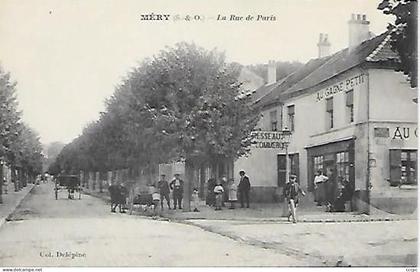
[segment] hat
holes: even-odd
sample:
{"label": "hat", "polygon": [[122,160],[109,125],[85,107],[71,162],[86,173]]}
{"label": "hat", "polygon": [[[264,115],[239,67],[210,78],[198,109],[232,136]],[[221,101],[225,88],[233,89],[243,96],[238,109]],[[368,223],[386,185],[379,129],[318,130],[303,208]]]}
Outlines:
{"label": "hat", "polygon": [[245,174],[245,171],[244,170],[240,170],[239,173],[240,174]]}
{"label": "hat", "polygon": [[292,174],[288,177],[291,178],[296,178],[297,176],[293,174]]}

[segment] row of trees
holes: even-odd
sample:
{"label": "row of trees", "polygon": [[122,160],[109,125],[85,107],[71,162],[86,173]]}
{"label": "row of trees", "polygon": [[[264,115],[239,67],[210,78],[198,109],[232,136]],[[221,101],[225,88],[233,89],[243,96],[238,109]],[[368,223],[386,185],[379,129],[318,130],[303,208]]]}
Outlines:
{"label": "row of trees", "polygon": [[[15,190],[17,190],[22,186],[26,185],[27,179],[33,177],[42,172],[42,162],[43,158],[42,151],[42,146],[38,136],[32,129],[22,122],[21,117],[21,113],[18,109],[18,103],[16,95],[16,82],[12,81],[9,73],[0,66],[0,165],[6,164],[12,169],[12,179],[15,183]],[[0,181],[3,182],[3,167],[0,166]],[[15,170],[18,170],[19,176],[15,176]],[[0,196],[2,187],[0,185]]]}
{"label": "row of trees", "polygon": [[105,111],[101,113],[99,120],[89,124],[83,131],[83,133],[64,148],[48,171],[55,173],[63,171],[77,173],[81,170],[90,171],[103,171],[126,168],[137,168],[148,169],[160,163],[175,161],[185,161],[187,165],[196,166],[228,158],[235,158],[247,153],[252,140],[250,135],[260,117],[257,111],[250,106],[249,99],[238,80],[241,66],[234,63],[226,63],[224,55],[216,50],[207,51],[192,44],[180,43],[171,48],[167,48],[152,58],[144,61],[130,72],[107,101]]}

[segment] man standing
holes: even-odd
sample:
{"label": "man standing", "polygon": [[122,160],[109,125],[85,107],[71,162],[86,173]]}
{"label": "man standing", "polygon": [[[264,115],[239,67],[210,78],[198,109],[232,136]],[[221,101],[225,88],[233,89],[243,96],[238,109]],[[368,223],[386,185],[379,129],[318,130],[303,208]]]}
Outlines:
{"label": "man standing", "polygon": [[170,188],[173,190],[174,206],[174,211],[176,208],[178,202],[178,208],[181,209],[182,209],[181,205],[183,194],[183,189],[184,181],[180,179],[180,175],[179,174],[175,174],[173,179],[170,184]]}
{"label": "man standing", "polygon": [[248,209],[249,207],[249,199],[250,183],[249,178],[245,175],[245,171],[241,170],[239,173],[240,177],[240,182],[238,187],[239,191],[240,202],[241,204],[241,208],[244,208],[244,200],[246,201],[247,207]]}
{"label": "man standing", "polygon": [[168,183],[165,178],[166,177],[164,173],[163,175],[162,173],[161,178],[158,182],[158,187],[160,195],[160,201],[162,211],[163,209],[163,200],[165,199],[167,202],[168,207],[169,211],[171,209],[170,204],[170,197],[169,199],[170,189]]}

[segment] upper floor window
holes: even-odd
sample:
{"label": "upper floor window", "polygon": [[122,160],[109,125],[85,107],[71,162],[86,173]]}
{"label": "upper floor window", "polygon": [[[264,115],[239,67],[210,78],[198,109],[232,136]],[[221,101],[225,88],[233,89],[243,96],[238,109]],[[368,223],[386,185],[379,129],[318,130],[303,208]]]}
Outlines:
{"label": "upper floor window", "polygon": [[270,118],[271,130],[273,131],[277,131],[278,129],[277,111],[278,110],[275,110],[270,112]]}
{"label": "upper floor window", "polygon": [[295,130],[295,105],[291,105],[287,107],[288,113],[288,122],[290,132]]}
{"label": "upper floor window", "polygon": [[353,95],[353,90],[349,90],[351,91],[346,92],[346,107],[347,119],[349,123],[350,123],[354,122],[354,112]]}
{"label": "upper floor window", "polygon": [[333,97],[326,99],[326,104],[327,120],[328,128],[333,128],[334,126],[334,116],[333,111],[334,113],[333,106]]}

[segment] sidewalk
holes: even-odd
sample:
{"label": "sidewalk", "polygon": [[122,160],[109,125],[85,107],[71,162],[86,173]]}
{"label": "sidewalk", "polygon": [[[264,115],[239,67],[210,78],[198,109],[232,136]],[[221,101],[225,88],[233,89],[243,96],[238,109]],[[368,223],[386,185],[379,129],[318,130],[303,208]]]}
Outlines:
{"label": "sidewalk", "polygon": [[[236,209],[229,209],[229,203],[226,203],[227,207],[225,207],[220,211],[215,211],[213,207],[206,206],[203,200],[199,208],[200,212],[185,212],[178,210],[168,210],[164,201],[164,209],[161,213],[161,217],[173,220],[221,220],[238,221],[261,222],[288,222],[286,217],[282,217],[283,208],[281,203],[251,203],[250,208],[241,208],[236,202]],[[412,214],[401,215],[388,213],[384,211],[371,207],[371,215],[362,214],[355,212],[326,212],[324,207],[317,206],[308,199],[302,202],[298,212],[298,222],[320,223],[345,222],[359,222],[382,221],[417,220],[417,211]],[[98,197],[106,201],[111,201],[107,191],[101,192],[83,188],[84,192],[93,196]],[[141,214],[141,212],[134,210],[133,214]]]}
{"label": "sidewalk", "polygon": [[21,190],[17,192],[11,191],[9,189],[8,194],[3,194],[2,196],[3,202],[0,206],[0,227],[5,223],[7,219],[15,210],[34,187],[36,185],[32,184],[27,184],[27,186],[22,188]]}

